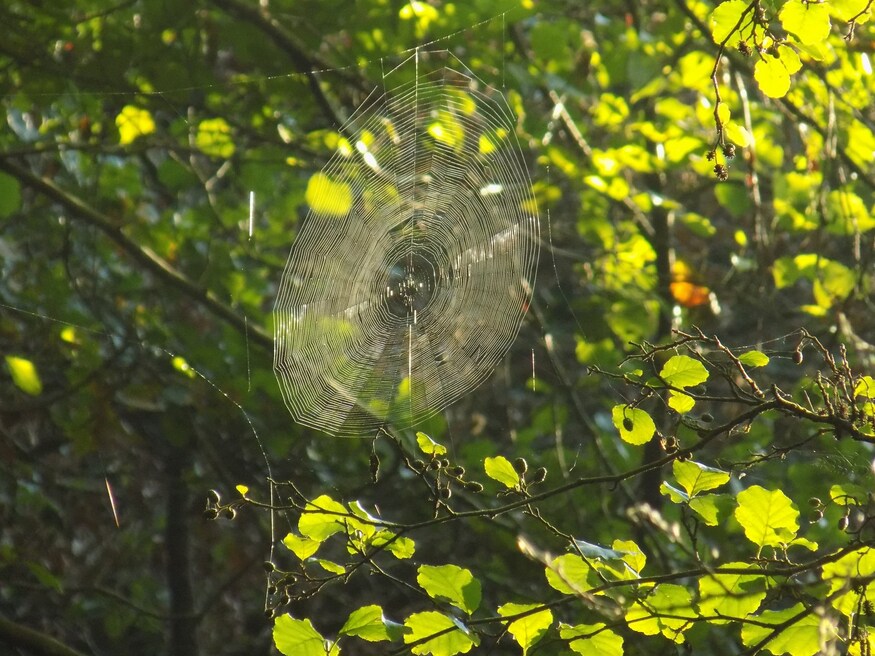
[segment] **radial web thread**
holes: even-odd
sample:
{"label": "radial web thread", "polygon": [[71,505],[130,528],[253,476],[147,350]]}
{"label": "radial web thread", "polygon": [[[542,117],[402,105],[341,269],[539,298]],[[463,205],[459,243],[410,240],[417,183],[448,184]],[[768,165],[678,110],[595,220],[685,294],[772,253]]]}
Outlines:
{"label": "radial web thread", "polygon": [[515,117],[501,94],[470,75],[447,67],[421,74],[425,58],[418,53],[386,78],[401,76],[415,66],[412,80],[365,102],[339,131],[346,139],[322,171],[310,180],[307,197],[310,207],[285,268],[274,310],[274,368],[287,406],[298,423],[332,434],[350,436],[371,434],[381,426],[410,427],[440,411],[484,381],[511,347],[528,307],[538,259],[539,220],[531,182],[515,133]]}

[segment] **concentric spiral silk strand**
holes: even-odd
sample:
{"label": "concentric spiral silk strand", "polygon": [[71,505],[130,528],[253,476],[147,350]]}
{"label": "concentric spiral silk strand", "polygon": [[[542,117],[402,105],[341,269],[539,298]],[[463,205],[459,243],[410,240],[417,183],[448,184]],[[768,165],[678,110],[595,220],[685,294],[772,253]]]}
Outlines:
{"label": "concentric spiral silk strand", "polygon": [[539,222],[531,181],[515,135],[515,118],[502,95],[468,74],[448,68],[421,74],[425,58],[420,52],[388,77],[415,66],[413,80],[364,103],[343,127],[340,147],[322,171],[311,177],[306,194],[310,209],[286,265],[274,310],[274,368],[287,406],[297,422],[334,435],[368,435],[381,426],[409,427],[438,412],[483,382],[511,347],[528,307],[538,258]]}

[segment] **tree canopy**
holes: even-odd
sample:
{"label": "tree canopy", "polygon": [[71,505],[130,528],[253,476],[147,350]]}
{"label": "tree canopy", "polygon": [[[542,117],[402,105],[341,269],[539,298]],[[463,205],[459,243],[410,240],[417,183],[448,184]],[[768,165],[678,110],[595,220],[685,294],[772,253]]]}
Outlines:
{"label": "tree canopy", "polygon": [[[871,0],[745,0],[620,3],[561,0],[444,1],[232,0],[33,3],[11,0],[0,6],[0,75],[6,127],[0,136],[0,645],[16,654],[433,654],[489,653],[556,654],[870,654],[875,590],[875,472],[875,92]],[[381,342],[402,359],[370,354],[364,374],[345,361],[361,344],[352,318],[369,308],[337,311],[275,360],[274,342],[299,326],[305,307],[348,292],[383,237],[373,226],[415,239],[443,230],[468,250],[429,249],[423,279],[386,273],[388,314],[418,311],[439,294],[449,326],[439,341],[430,322],[418,327],[435,375],[422,385],[413,377],[413,343]],[[363,412],[358,439],[342,438],[304,395],[312,391]],[[492,285],[469,289],[461,272],[511,248],[529,220],[527,256],[486,270]],[[285,313],[273,310],[284,280],[297,291],[324,267],[344,268]],[[380,218],[350,237],[342,220],[363,207]],[[474,383],[455,393],[447,367],[475,369]],[[400,128],[406,115],[424,131],[413,152]],[[298,235],[311,258],[297,268],[287,264]],[[300,379],[323,365],[332,373],[310,388]],[[466,205],[462,228],[448,228],[456,200]],[[272,368],[291,360],[298,365],[280,385]],[[329,241],[308,241],[308,227],[328,225]],[[424,200],[414,193],[421,183],[441,189]],[[452,98],[420,105],[436,89]],[[486,336],[501,338],[487,357]]]}

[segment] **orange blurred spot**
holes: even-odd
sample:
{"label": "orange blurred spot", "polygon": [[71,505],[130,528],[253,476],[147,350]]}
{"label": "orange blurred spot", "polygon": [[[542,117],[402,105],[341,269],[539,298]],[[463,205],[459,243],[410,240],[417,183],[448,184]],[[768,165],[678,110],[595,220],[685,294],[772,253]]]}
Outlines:
{"label": "orange blurred spot", "polygon": [[710,300],[710,289],[693,281],[694,273],[690,266],[681,260],[677,260],[672,267],[672,276],[673,280],[670,284],[670,292],[675,301],[683,307],[692,308],[708,304]]}

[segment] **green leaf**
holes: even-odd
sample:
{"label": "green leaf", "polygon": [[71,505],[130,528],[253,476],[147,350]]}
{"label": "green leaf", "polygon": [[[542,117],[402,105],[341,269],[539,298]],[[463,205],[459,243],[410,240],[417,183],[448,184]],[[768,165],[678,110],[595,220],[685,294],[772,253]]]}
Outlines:
{"label": "green leaf", "polygon": [[420,449],[425,455],[434,456],[441,456],[447,454],[447,449],[442,445],[432,440],[432,438],[423,432],[417,431],[416,436],[417,443]]}
{"label": "green leaf", "polygon": [[315,540],[290,533],[283,538],[282,543],[298,557],[301,561],[305,560],[314,554],[319,548],[322,543],[322,540]]}
{"label": "green leaf", "polygon": [[20,185],[17,179],[4,173],[0,173],[0,219],[5,219],[18,211],[21,205],[21,196]]}
{"label": "green leaf", "polygon": [[623,656],[623,638],[609,629],[602,623],[590,624],[580,624],[572,626],[561,623],[559,629],[560,637],[569,642],[569,647],[574,651],[584,656]]}
{"label": "green leaf", "polygon": [[43,388],[41,380],[35,366],[32,361],[16,356],[5,356],[5,361],[13,382],[18,388],[27,394],[34,396],[39,396],[42,392]]}
{"label": "green leaf", "polygon": [[671,409],[680,414],[684,414],[692,410],[695,405],[695,399],[692,397],[682,392],[677,392],[671,389],[667,403]]}
{"label": "green leaf", "polygon": [[679,504],[688,503],[689,499],[688,495],[683,491],[673,486],[666,482],[662,482],[660,486],[660,493],[668,497],[674,503]]}
{"label": "green leaf", "polygon": [[[828,594],[832,600],[832,606],[838,611],[849,617],[858,612],[861,599],[854,581],[871,577],[875,574],[875,550],[869,547],[865,547],[849,553],[834,561],[823,565],[822,572],[822,580],[829,583],[829,590]],[[865,586],[865,600],[875,603],[875,586],[871,585]]]}
{"label": "green leaf", "polygon": [[545,569],[545,574],[548,584],[560,593],[568,595],[577,594],[588,590],[595,584],[589,580],[593,570],[578,554],[564,554],[552,559]]}
{"label": "green leaf", "polygon": [[814,656],[821,653],[821,641],[837,638],[836,627],[828,617],[821,618],[813,609],[806,609],[802,604],[798,603],[791,607],[783,610],[768,610],[748,618],[758,623],[743,623],[741,634],[743,645],[750,647],[758,644],[772,634],[775,627],[789,621],[797,615],[802,615],[799,619],[781,630],[762,647],[776,656],[787,654],[794,656]]}
{"label": "green leaf", "polygon": [[342,575],[346,573],[346,568],[338,563],[326,559],[318,558],[313,561],[327,572],[337,575]]}
{"label": "green leaf", "polygon": [[831,26],[828,3],[798,0],[788,0],[783,6],[779,13],[779,18],[784,30],[795,35],[803,45],[814,45],[827,39],[829,35]]}
{"label": "green leaf", "polygon": [[532,646],[540,640],[553,623],[553,616],[551,611],[539,604],[527,604],[507,603],[497,608],[498,614],[503,617],[509,617],[540,608],[538,611],[519,619],[509,622],[507,630],[522,648],[524,656]]}
{"label": "green leaf", "polygon": [[[477,636],[462,630],[463,626],[455,620],[439,612],[433,611],[411,614],[403,623],[407,630],[404,635],[404,642],[408,644],[425,640],[410,649],[414,655],[429,654],[435,656],[453,656],[460,653],[467,653],[471,648],[479,643]],[[428,639],[431,635],[436,637]]]}
{"label": "green leaf", "polygon": [[729,0],[716,7],[709,18],[708,25],[711,31],[714,42],[718,44],[723,43],[732,34],[748,5],[744,0]]}
{"label": "green leaf", "polygon": [[621,554],[622,560],[637,574],[642,571],[646,563],[646,556],[641,550],[637,543],[631,540],[623,540],[615,539],[612,544],[612,549]]}
{"label": "green leaf", "polygon": [[384,549],[399,559],[407,559],[412,557],[415,552],[415,542],[411,539],[405,536],[395,537],[396,534],[388,530],[382,530],[377,532],[369,538],[368,544],[375,548],[379,548],[388,545]]}
{"label": "green leaf", "polygon": [[765,366],[769,363],[770,359],[768,356],[761,352],[756,350],[750,350],[737,357],[743,365],[756,368]]}
{"label": "green leaf", "polygon": [[710,374],[701,362],[688,356],[681,355],[677,355],[670,358],[663,366],[660,372],[660,377],[669,385],[680,389],[684,389],[706,382]]}
{"label": "green leaf", "polygon": [[494,457],[486,457],[484,463],[484,467],[486,475],[495,480],[501,483],[510,489],[517,489],[520,483],[520,478],[518,473],[510,462],[504,456],[498,456]]}
{"label": "green leaf", "polygon": [[717,108],[717,115],[721,125],[725,125],[729,122],[731,115],[730,110],[727,104],[723,102],[719,102]]}
{"label": "green leaf", "polygon": [[345,507],[327,495],[321,495],[312,501],[307,503],[298,523],[298,530],[304,536],[320,542],[336,533],[345,531],[345,516],[349,514]]}
{"label": "green leaf", "polygon": [[761,549],[764,546],[779,546],[793,541],[799,528],[798,519],[799,513],[788,497],[780,490],[769,491],[755,484],[737,495],[738,506],[734,513],[737,520],[744,530],[745,536]]}
{"label": "green leaf", "polygon": [[138,137],[147,135],[155,131],[155,123],[149,111],[130,105],[126,105],[116,117],[115,122],[119,132],[119,141],[120,145],[126,145],[137,139]]}
{"label": "green leaf", "polygon": [[782,63],[780,59],[766,53],[760,60],[756,62],[754,69],[754,77],[763,93],[767,96],[774,98],[779,98],[784,96],[789,91],[790,85],[790,75],[786,66]]}
{"label": "green leaf", "polygon": [[223,118],[215,118],[202,120],[198,126],[195,141],[197,148],[207,155],[226,159],[232,156],[236,148],[230,133],[230,127]]}
{"label": "green leaf", "polygon": [[684,643],[683,632],[690,628],[697,615],[692,606],[692,599],[690,591],[681,585],[663,584],[653,588],[647,596],[631,605],[626,614],[626,621],[630,629],[645,635],[655,635],[660,634],[677,643]]}
{"label": "green leaf", "polygon": [[675,460],[672,464],[673,473],[678,483],[686,492],[690,499],[700,492],[717,488],[729,481],[730,473],[707,466],[694,461],[685,461]]}
{"label": "green leaf", "polygon": [[697,514],[707,526],[716,526],[718,523],[718,518],[719,510],[717,506],[717,500],[721,495],[702,495],[694,498],[689,501],[689,508]]}
{"label": "green leaf", "polygon": [[753,141],[752,137],[746,128],[733,121],[731,121],[723,127],[727,139],[741,148],[747,148]]}
{"label": "green leaf", "polygon": [[481,597],[481,585],[479,580],[475,578],[469,570],[450,564],[451,565],[436,566],[422,565],[418,568],[417,583],[434,599],[445,600],[469,614],[473,613],[480,605]]}
{"label": "green leaf", "polygon": [[621,437],[625,442],[635,445],[642,445],[648,442],[653,436],[656,430],[655,424],[647,412],[639,408],[632,408],[626,405],[615,405],[612,410],[612,420]]}
{"label": "green leaf", "polygon": [[340,651],[337,645],[329,643],[316,631],[309,619],[297,620],[286,613],[275,620],[273,631],[273,640],[278,651],[285,656],[339,656]]}
{"label": "green leaf", "polygon": [[391,641],[401,637],[400,625],[385,621],[382,608],[378,605],[367,605],[352,612],[338,633],[342,635],[355,636],[370,642]]}
{"label": "green leaf", "polygon": [[[705,616],[719,615],[728,618],[743,618],[757,611],[766,596],[765,577],[753,574],[715,573],[700,577],[698,584],[699,594],[698,607],[701,614]],[[727,569],[749,569],[756,572],[756,567],[740,562],[729,562],[720,567]],[[707,621],[713,624],[724,624],[733,620],[712,618]]]}
{"label": "green leaf", "polygon": [[831,501],[839,506],[862,505],[862,500],[866,498],[867,492],[859,486],[852,484],[843,484],[845,485],[833,484],[829,490],[829,496]]}
{"label": "green leaf", "polygon": [[854,389],[854,397],[863,397],[871,399],[875,399],[875,380],[872,376],[866,375],[859,380]]}

